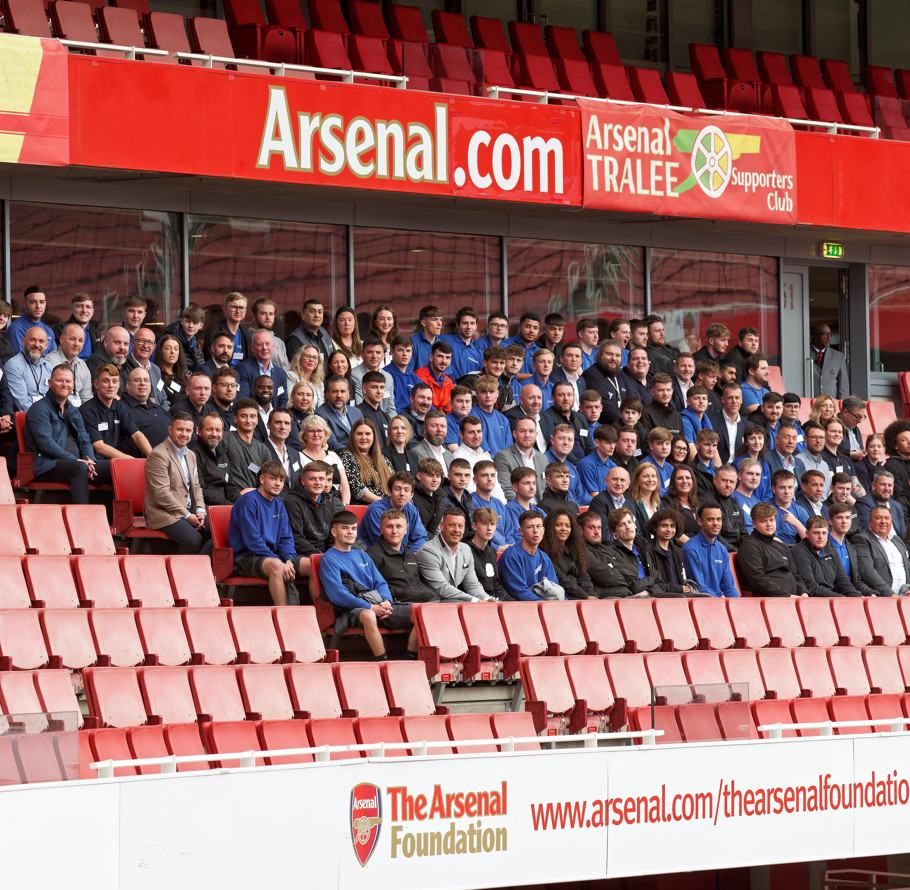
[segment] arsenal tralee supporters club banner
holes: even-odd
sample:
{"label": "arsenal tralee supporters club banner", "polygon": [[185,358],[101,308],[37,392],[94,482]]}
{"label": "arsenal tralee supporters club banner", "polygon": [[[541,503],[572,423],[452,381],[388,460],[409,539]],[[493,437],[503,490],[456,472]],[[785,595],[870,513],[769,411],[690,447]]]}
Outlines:
{"label": "arsenal tralee supporters club banner", "polygon": [[788,121],[773,118],[741,115],[681,114],[652,106],[624,106],[579,99],[582,114],[583,204],[589,208],[683,217],[734,219],[791,225],[797,221],[795,135]]}

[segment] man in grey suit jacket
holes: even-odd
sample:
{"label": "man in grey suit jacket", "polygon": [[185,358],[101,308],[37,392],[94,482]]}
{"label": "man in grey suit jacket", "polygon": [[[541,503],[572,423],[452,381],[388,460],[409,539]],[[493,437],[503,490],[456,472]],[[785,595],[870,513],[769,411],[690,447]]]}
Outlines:
{"label": "man in grey suit jacket", "polygon": [[454,456],[453,452],[445,445],[448,428],[445,413],[439,410],[434,410],[427,413],[424,423],[424,438],[407,451],[407,458],[410,464],[415,468],[412,472],[416,476],[416,468],[420,461],[426,458],[432,458],[440,462],[447,474]]}
{"label": "man in grey suit jacket", "polygon": [[872,509],[869,520],[869,528],[857,535],[854,541],[856,549],[860,577],[880,596],[906,595],[910,588],[910,564],[907,547],[901,539],[892,533],[892,519],[890,511],[885,507],[877,506]]}
{"label": "man in grey suit jacket", "polygon": [[473,555],[468,545],[462,542],[465,529],[464,516],[455,509],[446,509],[441,523],[439,534],[422,547],[416,554],[421,577],[443,602],[469,602],[486,601],[491,599],[477,579]]}
{"label": "man in grey suit jacket", "polygon": [[493,458],[499,482],[508,501],[515,500],[515,495],[511,485],[511,472],[520,467],[533,467],[538,478],[537,490],[541,495],[546,487],[545,470],[549,462],[545,454],[535,449],[534,444],[537,437],[537,424],[531,417],[521,417],[513,430],[514,444],[496,454]]}
{"label": "man in grey suit jacket", "polygon": [[842,353],[830,346],[832,332],[830,326],[822,322],[812,327],[810,356],[813,370],[813,397],[825,393],[839,399],[845,399],[850,394],[847,366],[845,357]]}

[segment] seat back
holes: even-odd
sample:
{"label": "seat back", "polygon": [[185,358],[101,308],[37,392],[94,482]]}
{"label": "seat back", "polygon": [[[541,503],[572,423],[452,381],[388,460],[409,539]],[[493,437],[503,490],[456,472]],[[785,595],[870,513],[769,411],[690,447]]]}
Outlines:
{"label": "seat back", "polygon": [[652,729],[661,730],[664,734],[655,738],[656,744],[678,744],[683,742],[677,718],[677,707],[661,705],[653,707],[641,707],[631,708],[629,712],[630,722],[630,729],[642,732]]}
{"label": "seat back", "polygon": [[412,43],[430,43],[422,18],[421,10],[417,7],[389,4],[387,10],[390,32],[393,38]]}
{"label": "seat back", "polygon": [[699,635],[695,627],[689,603],[686,599],[658,599],[653,602],[653,607],[661,639],[670,642],[675,651],[685,651],[697,648],[699,644]]}
{"label": "seat back", "polygon": [[546,47],[553,58],[561,58],[567,60],[586,61],[574,29],[566,27],[553,26],[548,24],[544,29],[546,40]]}
{"label": "seat back", "polygon": [[683,740],[687,742],[704,742],[721,740],[723,736],[717,720],[714,704],[705,703],[693,703],[680,706],[677,711],[677,718]]}
{"label": "seat back", "polygon": [[[431,14],[435,39],[438,44],[444,44],[472,49],[474,45],[467,28],[463,14],[434,9]],[[356,0],[358,5],[375,5],[362,0]]]}
{"label": "seat back", "polygon": [[118,558],[109,556],[77,556],[73,558],[74,573],[81,599],[92,603],[98,608],[126,608],[129,603],[119,564]]}
{"label": "seat back", "polygon": [[168,576],[166,561],[159,556],[147,556],[126,555],[119,557],[121,572],[129,600],[138,602],[143,608],[172,608],[175,604],[170,580]]}
{"label": "seat back", "polygon": [[805,87],[805,94],[806,106],[811,118],[821,121],[838,123],[843,121],[843,117],[837,103],[836,97],[832,91],[822,87]]}
{"label": "seat back", "polygon": [[[127,730],[127,742],[132,755],[135,759],[160,758],[170,756],[165,740],[164,727],[159,725],[147,725],[149,726],[133,727]],[[140,775],[150,775],[160,773],[160,767],[150,764],[136,767]]]}
{"label": "seat back", "polygon": [[[325,745],[332,746],[354,745],[358,744],[353,728],[353,722],[348,719],[311,719],[308,724],[308,732],[312,746],[316,747]],[[362,752],[352,751],[348,752],[340,751],[330,754],[330,760],[357,759],[363,757]]]}
{"label": "seat back", "polygon": [[438,670],[442,678],[446,680],[457,678],[468,649],[461,624],[456,619],[455,607],[447,604],[429,604],[412,609],[412,619],[416,630],[419,649],[422,658],[426,661],[428,672]]}
{"label": "seat back", "polygon": [[788,649],[804,645],[805,637],[796,607],[796,601],[790,598],[778,597],[765,597],[760,600],[762,610],[770,635],[781,646]]}
{"label": "seat back", "polygon": [[554,62],[560,87],[571,94],[597,97],[597,90],[587,62],[570,59],[564,59],[560,57],[554,57]]}
{"label": "seat back", "polygon": [[[31,599],[47,607],[56,609],[75,608],[79,607],[79,595],[73,575],[71,558],[66,556],[26,556],[22,563]],[[15,574],[11,573],[11,583],[15,584]]]}
{"label": "seat back", "polygon": [[644,663],[643,656],[638,654],[619,654],[605,656],[606,667],[615,698],[623,698],[629,707],[643,707],[651,704],[651,687]]}
{"label": "seat back", "polygon": [[279,642],[270,607],[234,607],[226,610],[231,631],[237,652],[246,652],[253,664],[276,664],[282,659],[282,650]]}
{"label": "seat back", "polygon": [[49,656],[41,629],[37,610],[18,610],[0,611],[0,658],[5,664],[5,669],[32,670],[48,666]]}
{"label": "seat back", "polygon": [[744,49],[725,47],[722,52],[726,70],[730,77],[753,84],[761,83],[761,78],[753,56],[750,50]]}
{"label": "seat back", "polygon": [[83,715],[72,684],[69,671],[63,670],[44,670],[34,672],[32,675],[43,711],[53,714],[74,713],[78,727],[83,727]]}
{"label": "seat back", "polygon": [[353,34],[348,39],[348,51],[351,62],[356,70],[389,75],[394,73],[385,50],[385,46],[382,38]]}
{"label": "seat back", "polygon": [[739,644],[751,649],[762,648],[770,644],[770,637],[759,599],[749,598],[729,598],[726,602],[734,634]]}
{"label": "seat back", "polygon": [[490,675],[482,675],[479,679],[495,679],[491,674],[497,670],[501,670],[503,659],[509,647],[501,622],[499,611],[493,608],[478,609],[471,607],[475,604],[459,604],[458,611],[466,642],[470,645],[477,647],[481,662],[481,671]]}
{"label": "seat back", "polygon": [[72,551],[63,518],[62,508],[58,505],[46,504],[28,504],[17,508],[26,548],[31,551],[43,555],[70,555]]}
{"label": "seat back", "polygon": [[160,665],[173,666],[189,664],[192,655],[187,639],[181,613],[178,609],[143,609],[136,610],[137,624],[145,655],[154,655]]}
{"label": "seat back", "polygon": [[[259,727],[259,733],[263,750],[285,750],[310,747],[310,741],[307,733],[306,722],[299,720],[279,720],[275,721],[263,720]],[[313,762],[314,758],[313,754],[300,754],[266,758],[266,763],[270,765],[281,765]]]}
{"label": "seat back", "polygon": [[706,642],[708,648],[716,650],[730,648],[735,644],[735,637],[725,599],[716,598],[696,597],[689,601],[694,624],[698,638]]}
{"label": "seat back", "polygon": [[391,708],[398,709],[403,715],[410,716],[432,715],[437,712],[424,667],[417,661],[387,661],[380,664],[380,671],[388,703]]}
{"label": "seat back", "polygon": [[831,610],[831,601],[826,598],[797,599],[797,609],[805,636],[814,638],[816,646],[827,648],[839,644],[839,634]]}
{"label": "seat back", "polygon": [[605,713],[613,707],[615,701],[606,670],[606,664],[603,658],[587,656],[577,656],[565,658],[565,670],[575,699],[586,701],[589,713]]}
{"label": "seat back", "polygon": [[97,719],[99,727],[124,727],[145,725],[147,721],[146,711],[138,683],[137,672],[134,668],[92,668],[85,669],[83,676],[90,715]]}
{"label": "seat back", "polygon": [[862,654],[870,686],[878,689],[884,694],[902,694],[908,689],[902,676],[896,647],[884,646],[886,647],[868,647],[862,650]]}
{"label": "seat back", "polygon": [[383,17],[382,5],[369,0],[349,0],[347,7],[352,33],[377,38],[387,42],[391,37],[390,33]]}
{"label": "seat back", "polygon": [[669,105],[670,101],[660,77],[660,73],[655,69],[650,69],[635,67],[628,68],[631,86],[636,99],[642,102],[664,105]]}
{"label": "seat back", "polygon": [[300,4],[299,0],[265,0],[266,12],[269,22],[301,33],[306,31],[308,27],[306,19]]}
{"label": "seat back", "polygon": [[757,651],[757,658],[766,691],[773,691],[778,699],[789,699],[798,697],[801,689],[794,667],[791,651],[786,649],[765,649]]}
{"label": "seat back", "polygon": [[[864,81],[868,93],[878,96],[894,98],[898,98],[899,94],[895,76],[890,68],[883,66],[867,65],[864,69]],[[903,73],[899,70],[898,74]]]}
{"label": "seat back", "polygon": [[345,35],[350,34],[350,29],[342,11],[339,0],[307,0],[307,6],[309,11],[310,21],[313,28]]}
{"label": "seat back", "polygon": [[141,664],[144,660],[144,654],[136,623],[135,610],[127,609],[91,609],[89,619],[96,650],[99,654],[110,658],[110,663],[116,667],[133,667]]}
{"label": "seat back", "polygon": [[606,64],[616,66],[623,66],[623,61],[618,51],[612,34],[588,30],[583,30],[582,35],[582,40],[585,56],[590,63]]}
{"label": "seat back", "polygon": [[729,697],[727,689],[713,690],[704,687],[711,686],[719,686],[727,684],[718,652],[698,650],[681,654],[683,666],[690,683],[700,687],[696,692],[708,696],[708,700],[725,699]]}
{"label": "seat back", "polygon": [[881,645],[890,647],[901,646],[907,642],[907,636],[902,623],[896,600],[888,597],[864,597],[863,602],[873,636]]}
{"label": "seat back", "polygon": [[[175,756],[193,756],[205,754],[199,725],[194,723],[182,724],[175,724],[164,725],[164,737],[169,753]],[[212,767],[208,762],[204,762],[178,764],[177,772],[207,770]]]}
{"label": "seat back", "polygon": [[[109,43],[141,49],[145,47],[145,40],[140,23],[139,14],[136,10],[127,7],[103,6],[97,11],[104,38]],[[160,57],[150,56],[147,58],[156,60]]]}
{"label": "seat back", "polygon": [[790,55],[790,67],[795,85],[805,88],[826,89],[817,58],[795,54]]}
{"label": "seat back", "polygon": [[[526,712],[503,712],[490,714],[490,721],[494,736],[499,739],[514,738],[531,738],[536,735],[532,716]],[[515,751],[535,751],[540,750],[540,744],[534,740],[529,742],[517,743],[513,746]]]}
{"label": "seat back", "polygon": [[763,698],[765,693],[764,682],[759,669],[755,651],[747,649],[732,649],[720,653],[720,659],[727,682],[737,684],[748,683],[748,699],[753,700]]}
{"label": "seat back", "polygon": [[182,611],[187,637],[195,663],[211,665],[229,665],[237,662],[238,654],[228,621],[227,610],[218,608],[187,608]]}
{"label": "seat back", "polygon": [[112,6],[135,10],[141,19],[147,18],[150,14],[150,8],[148,0],[112,0]]}
{"label": "seat back", "polygon": [[692,693],[682,664],[681,657],[678,653],[652,653],[644,656],[645,667],[651,686],[655,687],[657,694],[666,699],[667,704],[682,704],[692,700]]}
{"label": "seat back", "polygon": [[629,598],[625,600],[617,600],[617,613],[626,641],[635,644],[638,651],[643,652],[650,652],[660,649],[662,640],[655,616],[652,602],[648,599]]}
{"label": "seat back", "polygon": [[496,744],[460,746],[458,742],[480,739],[489,739],[493,736],[489,714],[462,713],[451,715],[445,718],[449,735],[454,743],[455,753],[494,753],[499,750]]}
{"label": "seat back", "polygon": [[[96,31],[91,5],[73,0],[56,0],[51,5],[52,16],[56,36],[63,39],[94,43],[99,43],[98,35]],[[120,57],[120,53],[98,51],[98,55],[110,57]]]}
{"label": "seat back", "polygon": [[828,658],[832,676],[839,694],[854,695],[869,695],[871,690],[870,684],[862,657],[862,649],[851,647],[835,647],[828,651]]}
{"label": "seat back", "polygon": [[521,659],[521,677],[526,699],[526,710],[531,711],[535,703],[543,705],[547,714],[541,713],[535,724],[540,732],[546,728],[549,735],[564,731],[565,719],[573,709],[576,700],[566,672],[566,659],[562,658],[545,657]]}
{"label": "seat back", "polygon": [[[147,34],[150,47],[166,50],[170,53],[190,53],[191,49],[183,16],[179,14],[156,11],[149,14],[148,21]],[[167,61],[175,61],[171,55]]]}
{"label": "seat back", "polygon": [[[180,555],[167,556],[167,569],[175,599],[184,601],[189,607],[217,607],[220,602],[216,583],[212,571],[211,562],[207,556]],[[209,516],[214,508],[210,508]]]}
{"label": "seat back", "polygon": [[496,18],[477,16],[471,16],[469,21],[475,47],[495,50],[510,55],[512,50],[501,21]]}
{"label": "seat back", "polygon": [[40,611],[40,621],[49,654],[58,657],[60,667],[70,670],[81,670],[97,663],[98,659],[96,646],[90,625],[88,611],[80,609],[45,609]]}
{"label": "seat back", "polygon": [[[30,607],[31,603],[28,586],[23,571],[23,561],[17,556],[0,556],[0,577],[4,578],[0,588],[0,609],[26,609]],[[78,600],[73,604],[78,606]],[[73,592],[75,598],[75,590]]]}
{"label": "seat back", "polygon": [[[409,742],[429,741],[438,742],[446,742],[451,741],[446,726],[446,716],[426,716],[424,717],[404,717],[401,722],[404,739]],[[429,749],[426,754],[435,756],[452,755],[452,746],[441,746]],[[419,753],[412,750],[412,754]]]}
{"label": "seat back", "polygon": [[[802,698],[791,700],[790,707],[793,723],[813,723],[829,721],[831,718],[824,698],[815,697],[811,698]],[[820,735],[820,729],[799,729],[796,734],[801,737],[812,737]]]}
{"label": "seat back", "polygon": [[[251,722],[233,721],[205,722],[202,728],[208,751],[212,754],[230,753],[262,750],[256,724]],[[212,762],[216,768],[237,768],[241,765],[240,761],[227,759]]]}
{"label": "seat back", "polygon": [[230,666],[189,667],[189,677],[197,714],[207,715],[208,719],[216,721],[239,721],[244,719],[245,712],[234,668]]}
{"label": "seat back", "polygon": [[83,553],[90,555],[114,555],[116,550],[104,505],[71,505],[63,505],[63,520],[72,550],[81,549]]}
{"label": "seat back", "polygon": [[[111,460],[110,467],[115,502],[124,502],[133,516],[142,516],[145,497],[145,459],[126,459],[122,458]],[[124,531],[126,527],[118,520],[117,531]]]}
{"label": "seat back", "polygon": [[147,714],[159,717],[164,724],[192,723],[196,721],[197,712],[192,690],[190,686],[188,669],[184,667],[147,667],[138,669],[138,680]]}
{"label": "seat back", "polygon": [[696,44],[689,44],[689,53],[693,71],[700,82],[715,80],[725,81],[727,76],[723,66],[718,48],[714,45]]}
{"label": "seat back", "polygon": [[284,671],[282,665],[260,664],[242,665],[237,668],[237,675],[244,707],[247,713],[259,714],[261,719],[276,720],[292,719],[294,715],[293,708],[285,679]]}
{"label": "seat back", "polygon": [[332,718],[341,717],[342,708],[331,665],[327,664],[290,664],[285,667],[285,674],[294,710],[316,718]]}
{"label": "seat back", "polygon": [[[785,724],[794,723],[788,700],[767,700],[753,701],[751,707],[754,721],[757,728],[764,725]],[[796,730],[786,729],[781,732],[782,738],[793,738],[797,736]],[[758,730],[759,738],[770,738],[770,730]]]}
{"label": "seat back", "polygon": [[313,64],[320,67],[349,70],[353,67],[344,44],[344,37],[339,33],[311,29],[306,32],[304,37],[308,60]]}
{"label": "seat back", "polygon": [[519,602],[517,603],[502,603],[497,605],[506,639],[511,644],[517,644],[521,657],[529,657],[546,654],[547,650],[546,636],[541,624],[537,604]]}
{"label": "seat back", "polygon": [[571,602],[543,602],[538,605],[541,621],[548,643],[557,646],[560,655],[573,655],[583,653],[587,645],[584,632],[579,619],[576,604]]}
{"label": "seat back", "polygon": [[781,117],[806,120],[808,114],[798,88],[791,84],[787,85],[774,83],[771,87],[775,114]]}
{"label": "seat back", "polygon": [[370,717],[358,718],[354,720],[354,732],[359,744],[382,744],[384,756],[389,757],[398,757],[409,756],[408,748],[394,747],[395,742],[400,743],[404,741],[401,730],[401,720],[397,717],[387,716],[389,717]]}
{"label": "seat back", "polygon": [[835,686],[832,677],[826,649],[820,648],[804,648],[793,650],[793,658],[802,690],[807,691],[813,698],[825,698],[835,694]]}
{"label": "seat back", "polygon": [[[92,759],[96,761],[115,760],[133,760],[133,753],[129,747],[126,728],[109,728],[92,731],[89,735],[89,740],[94,757]],[[113,770],[114,777],[134,776],[140,774],[135,766],[118,767]]]}
{"label": "seat back", "polygon": [[531,89],[552,92],[559,92],[560,88],[550,56],[521,54],[518,58],[519,62],[519,76],[522,86]]}
{"label": "seat back", "polygon": [[313,607],[295,606],[291,607],[275,607],[272,612],[281,652],[290,654],[294,661],[311,663],[325,661],[327,657],[326,651]]}
{"label": "seat back", "polygon": [[760,51],[757,54],[757,66],[763,82],[767,84],[777,84],[783,86],[794,86],[784,53]]}
{"label": "seat back", "polygon": [[889,401],[874,401],[870,400],[867,404],[868,416],[875,432],[883,433],[886,428],[897,419],[895,408],[893,403]]}
{"label": "seat back", "polygon": [[625,645],[625,637],[616,612],[616,600],[603,600],[593,601],[589,600],[579,602],[578,607],[579,616],[586,640],[590,643],[596,644],[596,651],[603,654],[622,651]]}
{"label": "seat back", "polygon": [[601,97],[624,101],[635,102],[635,97],[630,86],[626,69],[621,65],[597,62],[592,64],[592,71],[596,88]]}
{"label": "seat back", "polygon": [[857,88],[852,79],[850,73],[849,68],[846,62],[842,60],[822,59],[820,65],[824,81],[827,86],[834,91],[853,92],[857,92]]}
{"label": "seat back", "polygon": [[[224,20],[198,16],[187,19],[191,41],[194,51],[198,53],[226,58],[235,58],[235,51],[228,30],[227,24]],[[214,67],[225,68],[225,63],[214,63]],[[209,511],[210,523],[212,513],[215,508]]]}
{"label": "seat back", "polygon": [[48,721],[34,681],[34,673],[27,671],[1,671],[0,676],[0,713],[21,718],[24,733],[43,733],[48,727]]}
{"label": "seat back", "polygon": [[832,598],[831,604],[832,612],[839,636],[848,639],[850,647],[862,647],[871,645],[873,641],[873,636],[862,598],[857,597]]}
{"label": "seat back", "polygon": [[333,665],[333,672],[342,707],[356,713],[357,717],[385,717],[391,714],[378,663],[372,662],[345,662]]}
{"label": "seat back", "polygon": [[511,41],[512,51],[516,53],[550,57],[546,46],[539,26],[528,22],[509,21],[507,26]]}
{"label": "seat back", "polygon": [[4,0],[5,24],[7,29],[13,33],[22,35],[47,38],[53,38],[50,22],[43,3],[39,0]]}

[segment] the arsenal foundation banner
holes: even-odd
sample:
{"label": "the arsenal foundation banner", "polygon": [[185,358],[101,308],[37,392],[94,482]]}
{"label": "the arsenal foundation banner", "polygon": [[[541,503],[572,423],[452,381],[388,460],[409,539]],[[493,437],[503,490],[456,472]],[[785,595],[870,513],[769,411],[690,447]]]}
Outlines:
{"label": "the arsenal foundation banner", "polygon": [[672,216],[743,220],[787,224],[797,222],[795,135],[787,120],[739,115],[685,115],[652,106],[623,106],[579,99],[582,114],[583,206],[598,209]]}

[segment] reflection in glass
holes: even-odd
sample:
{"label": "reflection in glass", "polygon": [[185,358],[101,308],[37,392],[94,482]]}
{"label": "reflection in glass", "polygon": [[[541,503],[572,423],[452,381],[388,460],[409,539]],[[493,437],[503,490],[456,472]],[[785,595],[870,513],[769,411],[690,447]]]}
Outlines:
{"label": "reflection in glass", "polygon": [[907,332],[910,327],[910,267],[900,266],[868,265],[870,367],[872,372],[895,372],[907,370]]}

